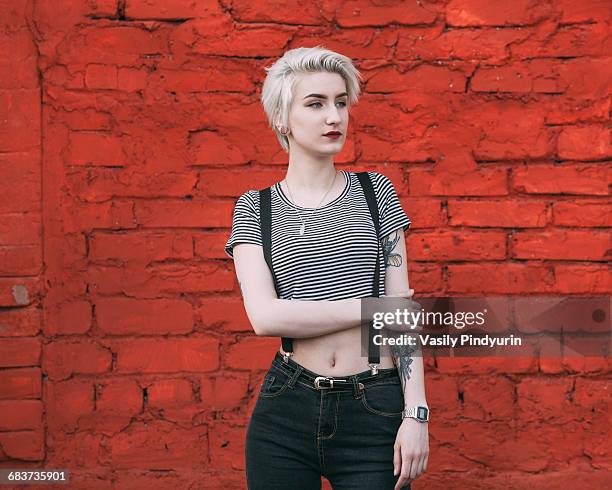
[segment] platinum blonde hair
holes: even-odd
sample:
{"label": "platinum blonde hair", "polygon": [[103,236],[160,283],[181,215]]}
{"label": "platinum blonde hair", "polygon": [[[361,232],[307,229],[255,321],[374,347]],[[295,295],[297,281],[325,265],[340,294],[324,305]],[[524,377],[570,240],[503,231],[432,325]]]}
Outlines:
{"label": "platinum blonde hair", "polygon": [[289,153],[289,142],[287,136],[280,134],[278,126],[288,128],[289,109],[293,100],[295,87],[299,74],[323,71],[340,74],[345,81],[349,108],[357,102],[361,92],[360,85],[361,75],[348,57],[327,49],[321,46],[296,48],[288,51],[272,65],[264,68],[267,73],[262,89],[261,101],[269,123],[285,152]]}

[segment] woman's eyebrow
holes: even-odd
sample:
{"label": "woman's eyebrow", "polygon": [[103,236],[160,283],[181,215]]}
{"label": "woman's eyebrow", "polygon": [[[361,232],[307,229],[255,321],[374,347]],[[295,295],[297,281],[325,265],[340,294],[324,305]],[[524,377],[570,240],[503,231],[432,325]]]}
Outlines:
{"label": "woman's eyebrow", "polygon": [[[305,96],[304,99],[311,97],[314,97],[323,99],[327,100],[327,96],[322,94],[317,94],[313,93]],[[344,92],[340,94],[335,97],[337,98],[348,95],[347,92]]]}

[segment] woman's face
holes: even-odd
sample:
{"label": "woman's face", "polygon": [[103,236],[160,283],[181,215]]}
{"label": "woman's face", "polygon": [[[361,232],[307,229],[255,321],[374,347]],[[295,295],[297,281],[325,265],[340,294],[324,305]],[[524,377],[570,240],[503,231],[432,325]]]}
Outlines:
{"label": "woman's face", "polygon": [[[304,151],[320,155],[332,155],[340,152],[345,142],[349,116],[348,107],[348,96],[344,80],[340,74],[325,72],[299,74],[295,87],[295,94],[289,111],[289,127],[291,131],[289,137],[291,150],[297,150],[296,146]],[[331,138],[323,135],[330,131],[338,131],[342,134],[337,138]]]}

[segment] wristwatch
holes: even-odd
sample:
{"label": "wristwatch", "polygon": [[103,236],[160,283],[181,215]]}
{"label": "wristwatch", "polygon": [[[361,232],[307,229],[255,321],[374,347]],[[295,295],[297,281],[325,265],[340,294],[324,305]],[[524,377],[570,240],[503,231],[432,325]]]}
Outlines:
{"label": "wristwatch", "polygon": [[420,422],[429,422],[429,410],[427,406],[414,406],[409,408],[402,411],[402,419],[409,418],[413,418]]}

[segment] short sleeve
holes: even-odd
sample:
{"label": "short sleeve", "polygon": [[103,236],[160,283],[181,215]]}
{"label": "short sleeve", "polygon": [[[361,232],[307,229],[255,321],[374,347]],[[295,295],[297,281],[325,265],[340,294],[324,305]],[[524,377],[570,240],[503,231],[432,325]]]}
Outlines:
{"label": "short sleeve", "polygon": [[259,215],[258,191],[249,191],[238,198],[233,212],[232,229],[231,234],[224,248],[225,252],[229,257],[233,258],[233,246],[239,243],[249,243],[258,245],[262,245]]}
{"label": "short sleeve", "polygon": [[411,221],[404,211],[402,207],[392,182],[384,175],[374,172],[369,172],[376,192],[379,209],[380,229],[381,237],[386,237],[391,233],[401,227],[405,231],[409,229]]}

